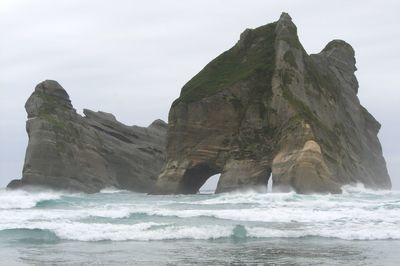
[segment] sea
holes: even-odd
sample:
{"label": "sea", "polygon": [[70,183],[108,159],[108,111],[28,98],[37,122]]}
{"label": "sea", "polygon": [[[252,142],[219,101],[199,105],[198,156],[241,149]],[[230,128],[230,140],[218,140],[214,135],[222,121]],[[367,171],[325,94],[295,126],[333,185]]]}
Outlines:
{"label": "sea", "polygon": [[50,191],[33,192],[0,190],[0,265],[172,265],[386,265],[400,266],[400,191],[371,191],[360,186],[345,187],[342,195],[302,195],[294,193],[257,193],[252,191],[218,194],[207,191],[194,195],[148,195],[112,189],[107,189],[95,194],[74,194]]}

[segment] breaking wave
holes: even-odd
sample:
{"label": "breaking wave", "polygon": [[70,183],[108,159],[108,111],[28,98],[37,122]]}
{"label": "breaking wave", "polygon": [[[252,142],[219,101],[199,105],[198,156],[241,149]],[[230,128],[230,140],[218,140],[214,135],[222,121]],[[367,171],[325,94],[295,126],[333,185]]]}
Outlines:
{"label": "breaking wave", "polygon": [[82,241],[140,241],[186,239],[229,239],[235,241],[264,238],[297,238],[312,237],[335,238],[347,240],[369,240],[400,239],[400,193],[395,191],[371,191],[357,185],[356,187],[345,187],[343,195],[301,195],[294,193],[230,193],[215,195],[202,195],[156,196],[109,189],[96,194],[70,194],[47,191],[32,193],[21,191],[0,191],[0,240],[8,239],[45,242],[69,240]]}

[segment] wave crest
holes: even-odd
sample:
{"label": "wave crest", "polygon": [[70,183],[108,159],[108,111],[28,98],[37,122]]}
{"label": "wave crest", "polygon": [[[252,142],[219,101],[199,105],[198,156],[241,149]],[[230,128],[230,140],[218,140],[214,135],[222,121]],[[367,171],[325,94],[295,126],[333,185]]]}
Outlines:
{"label": "wave crest", "polygon": [[8,190],[2,189],[0,192],[0,209],[26,209],[35,207],[37,203],[42,201],[59,199],[62,195],[61,193],[57,192],[46,191],[40,192],[30,192],[22,190]]}

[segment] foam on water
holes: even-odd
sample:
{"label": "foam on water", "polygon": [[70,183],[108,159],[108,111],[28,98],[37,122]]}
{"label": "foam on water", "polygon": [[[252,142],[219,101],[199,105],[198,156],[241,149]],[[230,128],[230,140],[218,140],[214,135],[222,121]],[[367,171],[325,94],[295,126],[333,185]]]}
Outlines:
{"label": "foam on water", "polygon": [[31,193],[26,191],[20,190],[10,190],[0,189],[0,209],[25,209],[35,207],[38,202],[45,200],[52,200],[60,198],[61,194],[56,192],[47,191],[35,193]]}
{"label": "foam on water", "polygon": [[124,192],[128,192],[125,190],[120,190],[114,187],[107,187],[109,188],[105,188],[100,191],[100,193],[115,193]]}
{"label": "foam on water", "polygon": [[355,187],[345,187],[343,195],[301,195],[294,193],[257,193],[253,192],[212,195],[195,195],[159,196],[134,193],[109,189],[96,194],[70,194],[51,192],[0,191],[0,240],[5,237],[10,238],[14,234],[16,239],[24,234],[32,235],[36,238],[43,233],[43,239],[52,238],[51,233],[61,240],[95,241],[108,240],[116,241],[133,240],[138,241],[180,239],[216,239],[231,238],[235,239],[252,238],[296,238],[311,237],[338,238],[348,240],[371,240],[400,239],[400,193],[395,191],[371,191],[358,186]]}

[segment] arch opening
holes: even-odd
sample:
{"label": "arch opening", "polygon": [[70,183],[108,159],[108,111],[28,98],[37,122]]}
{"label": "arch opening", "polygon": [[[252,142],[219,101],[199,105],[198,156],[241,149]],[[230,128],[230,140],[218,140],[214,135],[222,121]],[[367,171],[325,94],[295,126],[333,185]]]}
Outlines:
{"label": "arch opening", "polygon": [[204,184],[203,184],[199,190],[200,194],[215,194],[219,179],[220,179],[221,174],[219,173],[220,174],[216,174],[208,178]]}
{"label": "arch opening", "polygon": [[203,185],[210,177],[219,173],[218,169],[212,167],[208,165],[202,164],[201,165],[197,165],[187,170],[182,179],[180,185],[179,189],[179,193],[186,194],[194,194],[198,193],[200,189]]}

